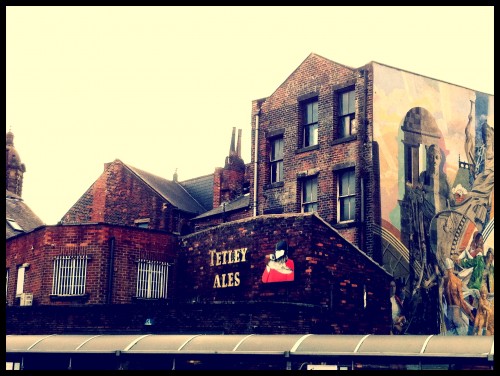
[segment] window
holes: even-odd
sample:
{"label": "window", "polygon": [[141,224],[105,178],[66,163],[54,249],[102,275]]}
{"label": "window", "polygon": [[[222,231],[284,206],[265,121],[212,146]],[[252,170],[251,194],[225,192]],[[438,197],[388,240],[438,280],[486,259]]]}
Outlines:
{"label": "window", "polygon": [[7,223],[8,223],[13,230],[18,231],[24,231],[23,229],[14,219],[6,218]]}
{"label": "window", "polygon": [[137,272],[137,282],[136,295],[138,298],[151,299],[167,299],[168,275],[168,270],[169,264],[165,262],[145,260],[142,259],[138,261]]}
{"label": "window", "polygon": [[306,147],[318,144],[318,102],[316,98],[314,101],[309,101],[302,104],[302,118],[303,140],[302,147]]}
{"label": "window", "polygon": [[279,137],[271,140],[270,165],[270,182],[274,183],[283,181],[283,137]]}
{"label": "window", "polygon": [[414,145],[404,144],[405,154],[405,181],[409,183],[416,183],[421,173],[427,169],[427,161],[426,156],[427,152],[426,150],[426,146],[422,144],[418,145]]}
{"label": "window", "polygon": [[355,173],[354,169],[349,169],[339,173],[339,186],[338,190],[339,212],[339,222],[349,221],[353,221],[355,217]]}
{"label": "window", "polygon": [[339,103],[339,110],[338,133],[338,137],[341,138],[346,137],[352,135],[354,131],[355,109],[355,90],[351,90],[340,93],[338,97]]}
{"label": "window", "polygon": [[9,274],[9,269],[6,269],[6,300],[7,298],[8,294],[8,290]]}
{"label": "window", "polygon": [[76,255],[72,256],[59,256],[55,257],[53,265],[53,272],[52,295],[68,296],[75,295],[81,295],[85,294],[86,275],[87,269],[88,256],[84,255]]}
{"label": "window", "polygon": [[136,219],[134,222],[135,226],[141,228],[149,228],[150,219],[148,218],[144,218],[140,219]]}
{"label": "window", "polygon": [[317,176],[315,176],[310,178],[304,179],[302,185],[302,212],[308,212],[317,211]]}
{"label": "window", "polygon": [[7,360],[6,365],[6,370],[18,370],[22,369],[20,367],[21,363],[19,362],[8,362]]}
{"label": "window", "polygon": [[27,264],[22,264],[24,265],[19,266],[17,272],[17,279],[16,292],[16,296],[20,296],[24,291],[25,273],[25,269],[26,271]]}

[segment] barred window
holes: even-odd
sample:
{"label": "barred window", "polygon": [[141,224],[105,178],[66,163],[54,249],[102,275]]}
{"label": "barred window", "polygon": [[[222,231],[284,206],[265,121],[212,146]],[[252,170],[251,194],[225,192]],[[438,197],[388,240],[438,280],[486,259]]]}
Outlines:
{"label": "barred window", "polygon": [[137,267],[137,280],[136,295],[138,298],[151,299],[167,299],[168,281],[168,269],[169,265],[167,262],[139,259]]}
{"label": "barred window", "polygon": [[69,256],[58,256],[54,259],[52,291],[52,295],[66,296],[75,295],[81,295],[85,294],[86,277],[88,257],[87,255],[73,255]]}

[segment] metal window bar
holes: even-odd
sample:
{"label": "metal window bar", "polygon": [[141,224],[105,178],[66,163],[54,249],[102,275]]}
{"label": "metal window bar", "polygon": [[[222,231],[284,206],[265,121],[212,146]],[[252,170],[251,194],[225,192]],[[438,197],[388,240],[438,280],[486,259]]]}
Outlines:
{"label": "metal window bar", "polygon": [[85,292],[86,280],[86,276],[88,257],[85,255],[79,255],[77,256],[59,256],[54,259],[52,290],[52,295],[83,295]]}
{"label": "metal window bar", "polygon": [[137,279],[137,286],[136,293],[138,298],[154,299],[165,298],[167,297],[168,275],[168,268],[169,264],[165,262],[145,260],[138,260]]}

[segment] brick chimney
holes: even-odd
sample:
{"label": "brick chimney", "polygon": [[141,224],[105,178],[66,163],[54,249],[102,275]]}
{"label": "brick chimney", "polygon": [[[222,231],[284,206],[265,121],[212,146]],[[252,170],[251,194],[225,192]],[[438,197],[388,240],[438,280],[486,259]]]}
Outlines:
{"label": "brick chimney", "polygon": [[224,168],[216,168],[214,174],[213,203],[213,209],[219,206],[224,202],[230,202],[243,194],[243,188],[245,177],[245,164],[241,157],[241,128],[238,132],[238,136],[237,147],[235,141],[236,128],[233,127],[231,140],[229,154],[226,158]]}

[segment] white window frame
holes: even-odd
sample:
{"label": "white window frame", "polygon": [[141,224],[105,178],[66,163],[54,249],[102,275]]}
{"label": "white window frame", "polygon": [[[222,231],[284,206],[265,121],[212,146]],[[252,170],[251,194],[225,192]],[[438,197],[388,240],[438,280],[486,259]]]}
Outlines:
{"label": "white window frame", "polygon": [[53,264],[53,270],[52,291],[51,295],[64,296],[80,296],[85,294],[86,288],[86,280],[88,261],[89,257],[86,255],[72,255],[68,256],[65,255],[61,256],[55,256]]}
{"label": "white window frame", "polygon": [[134,220],[134,224],[139,228],[149,228],[150,220],[150,218],[141,218],[143,219],[138,219]]}
{"label": "white window frame", "polygon": [[24,232],[24,229],[18,224],[16,220],[10,218],[6,218],[6,220],[9,225],[13,230],[17,231]]}
{"label": "white window frame", "polygon": [[302,112],[303,110],[302,118],[303,138],[302,147],[306,147],[313,146],[318,144],[318,100],[317,99],[309,101],[302,103]]}
{"label": "white window frame", "polygon": [[26,268],[25,264],[23,264],[18,267],[17,272],[16,292],[16,297],[19,297],[24,292],[25,274]]}
{"label": "white window frame", "polygon": [[316,176],[312,176],[302,179],[301,200],[301,212],[312,212],[317,211],[318,205],[318,179],[317,174]]}
{"label": "white window frame", "polygon": [[282,136],[280,137],[276,137],[270,140],[271,147],[270,156],[270,182],[272,183],[283,182],[283,156],[284,140]]}
{"label": "white window frame", "polygon": [[[337,195],[338,199],[338,210],[337,208],[338,216],[338,222],[353,222],[355,219],[356,190],[355,183],[355,168],[350,168],[341,171],[337,173],[338,181]],[[343,210],[344,204],[347,200],[348,205],[347,216],[345,215],[345,211]],[[345,182],[344,176],[348,178],[346,191],[343,189]]]}
{"label": "white window frame", "polygon": [[338,126],[338,137],[341,138],[347,137],[354,134],[355,110],[355,90],[351,89],[339,93],[338,96],[339,109]]}
{"label": "white window frame", "polygon": [[166,262],[142,259],[138,259],[137,264],[136,296],[136,297],[142,299],[168,299],[168,271],[170,264]]}

